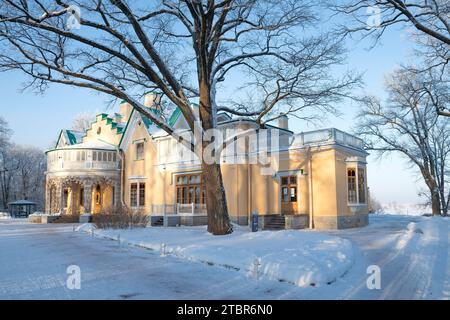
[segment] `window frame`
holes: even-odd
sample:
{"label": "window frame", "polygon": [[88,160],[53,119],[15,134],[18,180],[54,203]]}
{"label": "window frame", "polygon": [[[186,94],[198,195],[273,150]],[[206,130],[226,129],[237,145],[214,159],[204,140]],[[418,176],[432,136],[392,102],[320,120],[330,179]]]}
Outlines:
{"label": "window frame", "polygon": [[358,204],[358,193],[356,177],[357,173],[356,172],[356,168],[351,167],[353,168],[347,168],[346,174],[347,192],[347,200],[348,204]]}
{"label": "window frame", "polygon": [[145,203],[146,203],[145,199],[146,183],[141,181],[130,182],[130,191],[129,195],[130,207],[135,208],[140,208],[145,207]]}
{"label": "window frame", "polygon": [[[144,160],[145,156],[145,149],[144,142],[142,141],[138,141],[140,142],[136,142],[135,147],[135,159],[136,161],[140,160]],[[142,148],[141,152],[139,152],[140,147],[142,147]]]}
{"label": "window frame", "polygon": [[144,207],[145,205],[145,188],[146,190],[145,186],[145,182],[139,182],[138,185],[138,201],[137,206],[140,207]]}
{"label": "window frame", "polygon": [[[179,174],[175,176],[175,198],[176,204],[206,204],[206,193],[204,181],[202,173],[190,173],[188,174]],[[180,178],[181,182],[178,182]]]}
{"label": "window frame", "polygon": [[[347,166],[346,171],[347,196],[347,202],[348,206],[361,205],[367,205],[367,186],[366,171],[366,167],[362,167],[358,165],[354,165],[352,166]],[[354,175],[350,176],[349,173],[354,172]],[[352,186],[352,188],[349,187]]]}
{"label": "window frame", "polygon": [[130,207],[137,207],[138,205],[138,184],[137,182],[133,182],[131,183],[130,184]]}
{"label": "window frame", "polygon": [[[281,203],[297,203],[299,202],[299,198],[298,194],[299,190],[298,185],[298,176],[296,175],[285,175],[287,176],[280,176],[280,181]],[[293,202],[291,194],[293,188],[295,191],[295,199]],[[287,191],[287,201],[285,201],[284,196],[284,192],[285,188]]]}

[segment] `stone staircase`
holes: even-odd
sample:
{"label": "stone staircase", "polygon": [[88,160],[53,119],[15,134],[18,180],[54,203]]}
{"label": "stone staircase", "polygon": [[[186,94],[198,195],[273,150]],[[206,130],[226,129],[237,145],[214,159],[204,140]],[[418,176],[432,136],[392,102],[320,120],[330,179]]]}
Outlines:
{"label": "stone staircase", "polygon": [[284,230],[285,228],[285,217],[282,215],[276,215],[278,216],[274,216],[270,217],[270,220],[264,225],[263,230]]}

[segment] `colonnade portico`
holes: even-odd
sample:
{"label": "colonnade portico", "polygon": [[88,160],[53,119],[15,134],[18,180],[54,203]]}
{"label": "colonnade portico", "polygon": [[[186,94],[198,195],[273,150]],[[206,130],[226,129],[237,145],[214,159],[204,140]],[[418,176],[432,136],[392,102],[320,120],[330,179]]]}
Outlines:
{"label": "colonnade portico", "polygon": [[81,176],[47,176],[46,189],[46,213],[74,214],[97,213],[102,212],[109,207],[118,204],[120,200],[120,179],[116,177],[107,178],[103,177]]}

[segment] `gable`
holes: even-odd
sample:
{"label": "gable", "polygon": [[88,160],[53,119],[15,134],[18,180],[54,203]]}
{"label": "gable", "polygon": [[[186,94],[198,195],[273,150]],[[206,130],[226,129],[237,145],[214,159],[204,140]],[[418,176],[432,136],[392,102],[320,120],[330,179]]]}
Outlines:
{"label": "gable", "polygon": [[[153,125],[150,119],[141,116],[139,112],[137,112],[133,109],[130,116],[125,128],[124,133],[122,137],[119,146],[123,151],[129,150],[128,149],[131,144],[131,142],[137,139],[147,138],[151,137],[147,127]],[[141,125],[138,124],[141,123]]]}
{"label": "gable", "polygon": [[54,148],[58,148],[66,146],[74,145],[82,142],[82,139],[85,133],[72,130],[62,129],[64,130],[61,130]]}
{"label": "gable", "polygon": [[95,121],[91,125],[91,127],[87,130],[85,135],[82,141],[85,143],[94,140],[100,140],[113,145],[119,145],[124,130],[123,126],[115,121],[105,113],[97,114]]}

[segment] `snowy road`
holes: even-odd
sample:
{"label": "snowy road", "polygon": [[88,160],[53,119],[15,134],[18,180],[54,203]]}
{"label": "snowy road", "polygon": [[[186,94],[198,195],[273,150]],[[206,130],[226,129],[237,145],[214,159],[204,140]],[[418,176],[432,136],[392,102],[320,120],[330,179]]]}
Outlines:
{"label": "snowy road", "polygon": [[[449,240],[448,219],[435,220],[416,217],[379,216],[371,218],[371,225],[366,228],[327,232],[352,241],[356,257],[354,265],[346,275],[330,285],[316,287],[300,288],[290,284],[267,280],[255,280],[233,270],[178,259],[170,256],[162,257],[152,251],[118,246],[117,242],[89,237],[85,234],[74,232],[72,225],[38,225],[0,219],[0,299],[219,299],[412,299],[441,299],[450,297]],[[368,290],[366,284],[366,267],[373,263],[381,268],[381,290]],[[81,290],[69,290],[66,286],[67,275],[66,270],[69,265],[78,265],[81,269]],[[416,229],[406,229],[411,221],[418,221]]]}
{"label": "snowy road", "polygon": [[[333,290],[338,298],[343,299],[361,298],[366,299],[450,299],[450,249],[449,218],[430,218],[407,216],[371,216],[370,225],[363,229],[353,229],[329,232],[352,241],[357,252],[355,264],[348,276],[341,278],[335,285]],[[381,273],[381,290],[368,290],[366,284],[367,274],[365,273],[368,265],[376,265],[380,267]],[[417,229],[408,231],[408,226],[411,222],[415,223]]]}

